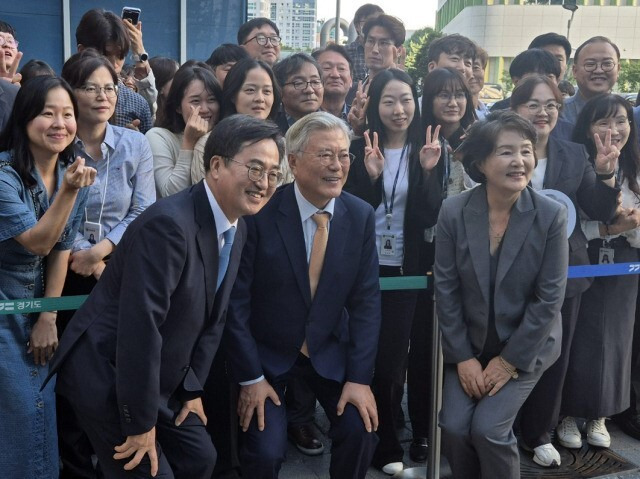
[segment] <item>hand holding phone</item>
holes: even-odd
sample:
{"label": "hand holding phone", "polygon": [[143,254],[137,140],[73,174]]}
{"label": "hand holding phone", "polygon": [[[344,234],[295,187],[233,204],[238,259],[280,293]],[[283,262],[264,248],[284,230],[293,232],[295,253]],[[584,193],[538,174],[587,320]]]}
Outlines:
{"label": "hand holding phone", "polygon": [[122,12],[122,19],[126,21],[130,21],[132,25],[137,25],[140,17],[141,12],[141,8],[129,7],[124,6]]}

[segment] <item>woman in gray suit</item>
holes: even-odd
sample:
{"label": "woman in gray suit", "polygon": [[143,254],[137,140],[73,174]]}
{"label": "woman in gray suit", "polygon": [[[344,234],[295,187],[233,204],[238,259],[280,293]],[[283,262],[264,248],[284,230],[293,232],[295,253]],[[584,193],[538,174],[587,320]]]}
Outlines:
{"label": "woman in gray suit", "polygon": [[454,478],[500,477],[515,479],[520,477],[519,455],[512,427],[516,414],[542,374],[560,355],[561,324],[560,311],[565,290],[568,260],[566,213],[563,206],[536,193],[527,187],[537,162],[535,152],[536,133],[531,123],[513,112],[502,111],[493,113],[471,127],[461,148],[464,166],[470,177],[481,185],[471,190],[445,200],[440,211],[436,237],[435,282],[437,310],[440,323],[445,368],[443,393],[445,402],[439,419],[443,434],[443,450],[451,465]]}

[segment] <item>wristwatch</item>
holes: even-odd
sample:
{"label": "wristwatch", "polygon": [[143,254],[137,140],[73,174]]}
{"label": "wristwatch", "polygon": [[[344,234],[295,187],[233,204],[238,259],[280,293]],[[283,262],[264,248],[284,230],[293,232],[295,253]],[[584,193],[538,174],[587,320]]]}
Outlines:
{"label": "wristwatch", "polygon": [[132,59],[137,62],[143,62],[147,61],[149,57],[147,53],[145,52],[144,52],[139,55],[134,53],[131,55]]}

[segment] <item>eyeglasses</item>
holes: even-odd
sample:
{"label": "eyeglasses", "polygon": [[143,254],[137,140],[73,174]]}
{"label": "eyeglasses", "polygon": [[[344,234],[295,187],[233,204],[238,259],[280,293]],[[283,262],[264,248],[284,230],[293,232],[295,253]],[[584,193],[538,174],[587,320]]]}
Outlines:
{"label": "eyeglasses", "polygon": [[316,90],[321,89],[323,85],[322,81],[318,79],[308,81],[298,80],[292,82],[284,83],[284,85],[292,85],[295,90],[304,90],[310,85],[312,89]]}
{"label": "eyeglasses", "polygon": [[616,130],[616,131],[628,129],[630,124],[628,117],[620,117],[612,119],[603,119],[596,122],[593,126],[596,130],[602,133],[606,133],[608,129],[609,130]]}
{"label": "eyeglasses", "polygon": [[279,171],[271,171],[267,172],[263,166],[253,164],[249,165],[246,164],[233,159],[234,158],[227,158],[228,160],[241,165],[247,168],[248,177],[251,181],[256,182],[261,181],[266,175],[269,187],[273,188],[279,185],[283,178],[283,173]]}
{"label": "eyeglasses", "polygon": [[612,60],[606,60],[599,62],[588,60],[583,63],[583,69],[587,72],[592,72],[596,70],[598,66],[605,72],[611,71],[616,67],[616,62]]}
{"label": "eyeglasses", "polygon": [[336,157],[341,165],[349,165],[355,160],[355,155],[351,153],[345,152],[335,153],[330,151],[326,151],[318,153],[305,151],[301,151],[299,152],[313,155],[319,161],[322,166],[327,166],[331,164]]}
{"label": "eyeglasses", "polygon": [[265,46],[269,43],[273,46],[276,47],[280,45],[282,40],[280,36],[270,36],[268,37],[264,35],[260,34],[251,38],[244,42],[245,45],[254,39],[258,45]]}
{"label": "eyeglasses", "polygon": [[449,103],[452,99],[455,99],[455,101],[461,101],[466,99],[466,95],[464,92],[460,91],[453,93],[443,91],[436,95],[437,99],[443,102]]}
{"label": "eyeglasses", "polygon": [[7,38],[3,36],[0,35],[0,47],[5,46],[16,49],[18,48],[19,42],[16,40],[12,38]]}
{"label": "eyeglasses", "polygon": [[560,104],[555,102],[550,102],[543,105],[537,102],[530,102],[523,105],[528,109],[529,113],[534,114],[539,114],[543,109],[548,114],[557,113],[560,108]]}
{"label": "eyeglasses", "polygon": [[76,89],[80,90],[90,96],[99,96],[102,91],[108,98],[112,98],[116,97],[118,90],[118,86],[112,84],[101,87],[91,84],[87,84]]}
{"label": "eyeglasses", "polygon": [[365,45],[372,48],[377,44],[380,50],[381,49],[386,49],[390,48],[394,46],[394,42],[392,40],[388,39],[377,39],[369,37],[365,40]]}

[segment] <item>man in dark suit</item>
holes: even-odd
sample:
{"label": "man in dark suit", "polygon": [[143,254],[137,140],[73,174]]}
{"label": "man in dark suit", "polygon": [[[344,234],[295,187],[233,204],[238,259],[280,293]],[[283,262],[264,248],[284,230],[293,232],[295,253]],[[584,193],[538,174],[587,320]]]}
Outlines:
{"label": "man in dark suit", "polygon": [[148,477],[157,473],[186,478],[209,478],[215,464],[216,452],[204,427],[207,421],[201,401],[202,390],[221,337],[229,297],[246,237],[246,227],[240,216],[257,213],[272,194],[282,175],[278,167],[283,154],[282,139],[276,126],[240,114],[221,121],[205,145],[206,173],[204,181],[151,206],[130,225],[98,284],[87,301],[70,321],[51,365],[51,374],[58,373],[56,391],[68,400],[89,438],[106,477]]}
{"label": "man in dark suit", "polygon": [[227,329],[229,367],[234,379],[241,384],[238,412],[244,435],[240,457],[244,477],[255,479],[277,477],[286,452],[287,422],[283,397],[288,381],[302,378],[316,394],[331,423],[332,453],[330,471],[331,477],[364,478],[377,442],[377,413],[374,398],[369,386],[373,374],[380,324],[380,298],[378,278],[378,259],[375,246],[374,213],[371,206],[342,190],[351,163],[348,129],[342,120],[327,112],[308,113],[287,131],[287,151],[295,182],[280,189],[260,213],[247,219],[248,237],[232,296]]}

